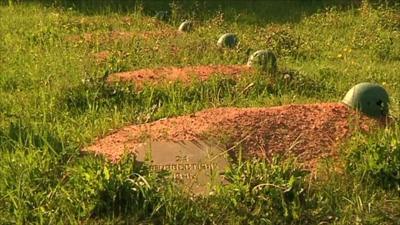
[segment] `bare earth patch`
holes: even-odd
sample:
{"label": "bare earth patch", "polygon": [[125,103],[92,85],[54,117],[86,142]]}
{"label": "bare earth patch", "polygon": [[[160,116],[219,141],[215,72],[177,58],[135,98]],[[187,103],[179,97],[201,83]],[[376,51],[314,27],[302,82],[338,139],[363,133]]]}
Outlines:
{"label": "bare earth patch", "polygon": [[91,55],[95,60],[96,62],[101,63],[99,62],[104,62],[108,60],[110,58],[111,54],[109,51],[105,50],[106,51],[102,51],[94,53]]}
{"label": "bare earth patch", "polygon": [[211,140],[215,141],[222,137],[224,141],[220,144],[227,148],[233,148],[239,141],[245,156],[267,158],[277,153],[284,154],[290,153],[311,164],[322,157],[334,156],[338,145],[356,130],[368,131],[372,127],[378,125],[378,121],[362,116],[340,103],[322,103],[324,104],[292,105],[264,108],[218,108],[205,110],[189,115],[165,119],[145,124],[127,126],[103,138],[97,140],[84,150],[103,155],[113,161],[117,161],[125,151],[132,153],[147,140],[158,141],[170,141],[177,142],[182,141]]}
{"label": "bare earth patch", "polygon": [[167,67],[152,69],[142,69],[134,71],[116,73],[112,74],[108,77],[107,81],[111,83],[114,82],[130,82],[134,83],[138,86],[141,86],[146,83],[161,83],[175,81],[189,82],[194,79],[202,80],[203,81],[208,79],[214,75],[220,75],[227,76],[236,77],[244,73],[252,72],[252,69],[245,65],[200,65],[202,66],[180,67]]}
{"label": "bare earth patch", "polygon": [[70,35],[65,38],[66,41],[77,43],[106,43],[118,41],[128,41],[134,38],[150,39],[151,38],[164,38],[175,37],[182,34],[181,32],[171,29],[160,31],[143,31],[137,32],[121,31],[115,31],[96,33],[86,33],[79,35]]}

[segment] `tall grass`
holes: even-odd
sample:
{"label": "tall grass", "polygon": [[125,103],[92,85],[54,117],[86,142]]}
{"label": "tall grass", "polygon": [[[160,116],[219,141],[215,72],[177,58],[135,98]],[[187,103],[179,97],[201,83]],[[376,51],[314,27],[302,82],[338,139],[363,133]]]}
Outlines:
{"label": "tall grass", "polygon": [[[218,7],[228,2],[177,2],[173,3],[142,1],[141,5],[132,1],[108,4],[104,1],[59,1],[55,3],[40,1],[18,2],[2,0],[0,8],[0,224],[60,224],[94,223],[115,224],[305,224],[400,224],[398,119],[390,128],[369,134],[357,134],[339,149],[341,153],[339,159],[323,161],[315,173],[305,173],[296,160],[277,158],[270,161],[237,162],[226,172],[231,183],[208,196],[194,198],[180,193],[179,188],[163,174],[155,174],[144,167],[138,167],[129,156],[116,165],[100,157],[81,153],[81,149],[97,137],[130,123],[142,123],[218,106],[263,107],[295,103],[339,101],[351,86],[361,81],[380,82],[391,94],[391,115],[399,117],[400,81],[400,61],[399,6],[387,4],[374,6],[364,1],[362,7],[328,3],[298,1],[294,3],[275,1],[230,3],[232,7]],[[140,90],[133,85],[109,85],[103,81],[110,73],[150,67],[214,64],[244,64],[249,54],[258,49],[270,49],[278,55],[279,74],[290,73],[294,78],[291,83],[257,74],[235,80],[218,76],[206,82],[195,81],[190,87],[181,83],[147,86]],[[237,33],[240,39],[238,47],[231,50],[220,50],[215,46],[218,36],[228,31]],[[185,18],[192,18],[196,23],[196,31],[184,35],[163,37],[157,31],[171,32]],[[135,37],[126,39],[111,36],[113,31],[136,32],[151,31],[148,38]],[[170,21],[159,22],[152,19],[154,12],[161,9],[169,9],[174,15]],[[108,50],[110,57],[102,61],[96,60],[95,53]]]}

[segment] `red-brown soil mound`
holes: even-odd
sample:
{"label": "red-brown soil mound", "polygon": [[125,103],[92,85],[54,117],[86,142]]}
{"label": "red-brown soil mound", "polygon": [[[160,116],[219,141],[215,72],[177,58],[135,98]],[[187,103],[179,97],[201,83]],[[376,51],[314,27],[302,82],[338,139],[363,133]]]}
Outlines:
{"label": "red-brown soil mound", "polygon": [[128,41],[134,38],[148,39],[152,38],[157,39],[172,38],[183,34],[176,30],[168,29],[161,31],[142,31],[138,32],[122,31],[114,31],[98,33],[84,33],[80,35],[70,35],[65,37],[65,40],[69,42],[80,43],[104,43],[120,41]]}
{"label": "red-brown soil mound", "polygon": [[355,129],[368,130],[371,126],[378,125],[377,121],[358,114],[341,103],[323,103],[325,104],[291,105],[267,108],[218,108],[201,111],[194,114],[161,120],[146,124],[127,126],[103,138],[96,140],[94,144],[85,149],[105,156],[112,160],[118,160],[125,151],[134,152],[136,148],[149,138],[153,141],[172,141],[197,140],[202,139],[223,140],[223,145],[227,148],[234,146],[239,142],[246,156],[268,157],[277,153],[293,153],[303,160],[312,161],[321,157],[335,155],[337,145],[352,133]]}
{"label": "red-brown soil mound", "polygon": [[189,82],[194,79],[203,80],[208,80],[211,76],[216,75],[230,76],[234,78],[244,73],[247,73],[253,70],[251,68],[245,65],[200,65],[202,66],[182,67],[168,67],[152,69],[142,69],[134,71],[117,73],[110,75],[107,80],[109,82],[130,82],[135,83],[138,87],[146,83],[161,83],[170,82],[176,81]]}

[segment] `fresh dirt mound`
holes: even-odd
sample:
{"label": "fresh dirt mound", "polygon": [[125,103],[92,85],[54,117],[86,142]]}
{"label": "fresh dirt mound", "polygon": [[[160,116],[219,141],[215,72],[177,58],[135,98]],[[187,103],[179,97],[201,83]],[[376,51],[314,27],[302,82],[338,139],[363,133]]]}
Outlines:
{"label": "fresh dirt mound", "polygon": [[244,73],[247,73],[253,70],[251,68],[245,65],[200,65],[202,66],[182,67],[168,67],[152,69],[142,69],[134,71],[111,74],[107,79],[108,82],[131,82],[136,84],[137,86],[141,86],[146,83],[162,83],[174,81],[181,81],[187,83],[194,79],[202,80],[206,80],[215,75],[220,75],[227,76],[236,77]]}
{"label": "fresh dirt mound", "polygon": [[205,110],[194,114],[161,120],[146,124],[127,126],[103,138],[96,140],[94,144],[90,146],[85,150],[101,154],[114,161],[118,160],[125,151],[134,152],[145,140],[160,141],[172,141],[177,142],[181,141],[212,140],[223,140],[224,147],[231,148],[240,143],[245,156],[253,156],[266,158],[277,153],[292,153],[307,161],[312,162],[321,157],[334,155],[336,146],[347,137],[356,129],[367,130],[378,121],[357,114],[342,103],[325,103],[323,104],[299,105],[291,105],[267,108],[219,108]]}
{"label": "fresh dirt mound", "polygon": [[118,41],[128,41],[134,38],[149,39],[153,38],[156,39],[160,39],[177,37],[183,33],[175,30],[169,29],[168,30],[158,31],[143,31],[139,32],[121,31],[115,31],[96,33],[84,33],[80,35],[70,35],[64,38],[67,41],[77,43],[106,43]]}

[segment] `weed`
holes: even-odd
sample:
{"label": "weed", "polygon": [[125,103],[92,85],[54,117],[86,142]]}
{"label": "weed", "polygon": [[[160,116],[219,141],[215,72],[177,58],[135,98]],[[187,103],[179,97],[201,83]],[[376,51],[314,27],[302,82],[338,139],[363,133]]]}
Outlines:
{"label": "weed", "polygon": [[372,139],[370,139],[364,136],[360,137],[357,142],[349,153],[347,165],[348,170],[357,175],[367,182],[371,181],[385,188],[391,188],[400,192],[400,148],[398,128],[391,130],[387,130]]}
{"label": "weed", "polygon": [[255,220],[273,224],[290,223],[299,222],[304,216],[305,209],[306,187],[305,177],[307,173],[296,167],[296,162],[289,160],[285,161],[276,156],[271,161],[261,162],[256,162],[248,161],[244,162],[240,161],[230,170],[226,174],[226,179],[231,183],[224,189],[222,189],[222,196],[227,196],[227,204],[240,215],[251,220]]}
{"label": "weed", "polygon": [[[306,173],[295,161],[276,158],[270,161],[241,161],[228,170],[226,175],[230,183],[208,196],[193,197],[182,194],[180,188],[162,174],[155,174],[128,157],[115,164],[81,151],[90,141],[126,124],[149,122],[157,119],[192,113],[205,108],[223,106],[266,107],[292,103],[304,103],[340,100],[348,89],[358,82],[369,81],[382,83],[391,95],[391,114],[398,118],[399,98],[399,42],[398,4],[377,5],[363,0],[361,8],[346,1],[164,1],[116,1],[112,0],[64,1],[7,1],[0,3],[0,224],[79,224],[83,223],[126,224],[348,224],[399,224],[399,145],[398,124],[383,131],[359,134],[341,147],[343,151],[315,175]],[[104,79],[111,73],[147,68],[212,64],[245,64],[251,52],[271,47],[278,53],[279,67],[274,77],[259,73],[249,73],[237,79],[216,76],[207,81],[194,80],[191,85],[180,83],[146,86],[139,90],[134,84],[107,84]],[[240,41],[237,47],[232,49],[218,49],[216,43],[218,36],[228,32],[237,34]],[[174,32],[183,19],[196,21],[193,32],[178,35]],[[154,12],[166,10],[172,11],[172,19],[166,23],[152,19]],[[102,61],[96,60],[94,53],[107,51],[111,54]],[[229,138],[228,134],[223,133],[217,138]]]}

